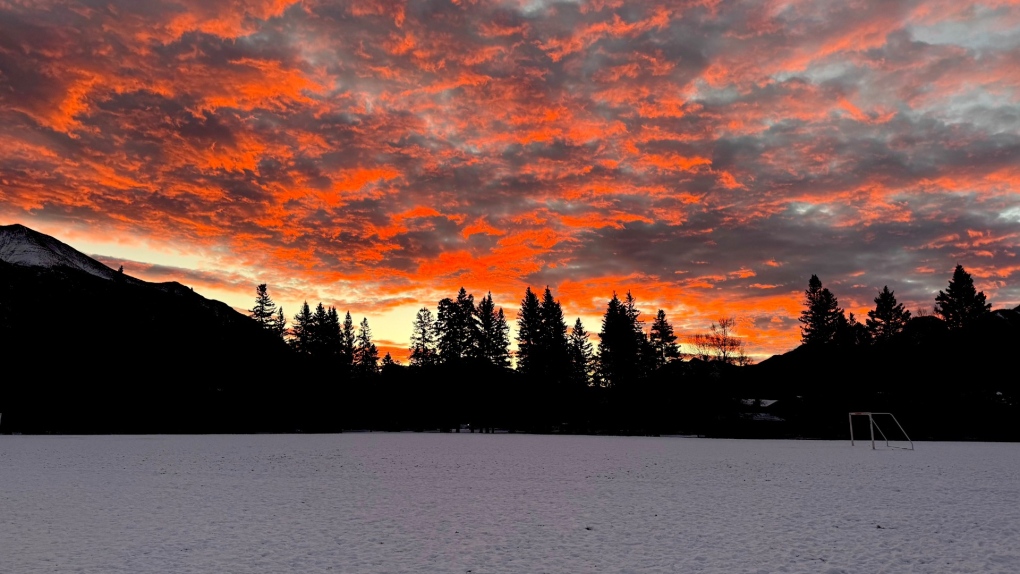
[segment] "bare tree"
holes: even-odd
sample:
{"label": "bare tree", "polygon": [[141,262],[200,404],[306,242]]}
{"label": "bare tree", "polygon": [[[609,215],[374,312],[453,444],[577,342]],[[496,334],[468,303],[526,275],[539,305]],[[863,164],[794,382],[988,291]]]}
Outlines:
{"label": "bare tree", "polygon": [[751,364],[752,360],[746,354],[743,340],[731,334],[736,322],[733,318],[723,318],[716,322],[712,322],[709,333],[700,333],[688,337],[689,344],[693,351],[690,356],[706,361],[715,361],[742,366]]}

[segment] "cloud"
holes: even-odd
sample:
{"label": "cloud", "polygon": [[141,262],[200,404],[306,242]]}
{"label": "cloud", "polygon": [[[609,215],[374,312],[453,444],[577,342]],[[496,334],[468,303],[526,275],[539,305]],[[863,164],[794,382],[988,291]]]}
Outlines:
{"label": "cloud", "polygon": [[[1020,40],[1020,8],[1008,3],[920,1],[880,4],[717,2],[444,2],[339,4],[313,1],[47,0],[0,4],[0,214],[7,221],[92,229],[95,237],[133,237],[185,246],[217,267],[173,271],[247,301],[250,277],[273,282],[290,308],[307,297],[379,313],[433,304],[463,285],[514,306],[527,286],[553,286],[572,313],[596,319],[614,288],[668,309],[680,327],[702,330],[723,316],[743,317],[742,333],[757,354],[785,351],[799,340],[795,320],[807,278],[816,273],[856,314],[887,284],[912,308],[929,306],[957,262],[966,265],[996,307],[1020,304],[1015,223],[1020,209],[1020,79],[1014,59]],[[399,347],[405,332],[380,335]]]}

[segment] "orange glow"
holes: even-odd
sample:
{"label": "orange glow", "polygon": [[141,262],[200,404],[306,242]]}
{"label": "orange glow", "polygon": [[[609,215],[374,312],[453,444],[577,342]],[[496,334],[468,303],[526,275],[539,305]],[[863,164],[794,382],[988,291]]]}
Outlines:
{"label": "orange glow", "polygon": [[250,305],[252,286],[265,281],[288,311],[317,298],[371,320],[382,349],[403,360],[413,312],[465,287],[479,296],[490,290],[512,319],[525,287],[549,288],[595,333],[610,294],[633,290],[647,319],[661,306],[684,335],[699,332],[721,317],[736,317],[739,334],[759,358],[797,346],[803,289],[816,272],[848,308],[862,313],[885,283],[911,308],[928,308],[958,262],[975,274],[996,308],[1020,305],[1020,123],[1020,74],[1012,41],[1020,28],[1018,2],[926,0],[901,6],[807,0],[766,4],[673,0],[645,3],[599,0],[560,3],[463,1],[418,7],[382,0],[335,4],[286,0],[140,0],[102,5],[41,0],[0,5],[0,224],[17,222],[90,245],[93,252],[153,280],[179,279],[242,310]]}

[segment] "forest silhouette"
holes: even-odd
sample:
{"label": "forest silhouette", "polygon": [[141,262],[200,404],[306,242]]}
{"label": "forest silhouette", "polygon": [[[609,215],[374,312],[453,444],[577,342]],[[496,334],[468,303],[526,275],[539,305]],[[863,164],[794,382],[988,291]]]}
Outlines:
{"label": "forest silhouette", "polygon": [[[752,364],[730,318],[722,318],[703,333],[679,338],[663,309],[645,313],[632,292],[609,296],[598,331],[591,335],[578,317],[570,326],[552,290],[525,290],[517,310],[497,308],[489,292],[478,300],[464,289],[418,311],[411,325],[408,365],[378,355],[368,320],[321,304],[305,304],[290,318],[273,301],[269,285],[257,285],[248,317],[177,284],[149,284],[122,275],[110,282],[69,268],[32,268],[0,262],[0,332],[9,372],[21,372],[0,384],[0,432],[336,432],[358,430],[469,432],[510,432],[838,438],[845,435],[848,410],[894,411],[915,438],[1020,440],[1020,388],[1010,356],[1020,342],[1020,308],[993,311],[963,266],[957,266],[945,290],[936,295],[932,312],[907,312],[887,286],[878,292],[864,322],[842,310],[835,295],[815,275],[809,279],[800,316],[802,343],[796,350]],[[511,352],[510,321],[516,322],[516,352]]]}

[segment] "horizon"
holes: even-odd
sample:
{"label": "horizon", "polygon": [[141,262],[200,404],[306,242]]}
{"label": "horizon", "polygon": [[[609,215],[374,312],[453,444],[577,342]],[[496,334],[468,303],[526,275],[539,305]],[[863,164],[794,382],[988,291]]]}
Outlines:
{"label": "horizon", "polygon": [[995,309],[1020,305],[1020,193],[1020,82],[1013,55],[1020,44],[1020,7],[997,2],[912,2],[866,5],[659,2],[633,6],[610,2],[554,2],[337,6],[279,0],[218,5],[156,1],[117,2],[104,6],[55,1],[0,8],[0,128],[7,143],[0,152],[0,224],[21,223],[142,280],[179,282],[242,311],[252,308],[257,284],[265,283],[290,322],[304,300],[368,318],[380,350],[405,362],[414,314],[465,287],[477,299],[490,291],[513,329],[524,290],[551,287],[570,325],[579,316],[595,341],[608,298],[632,291],[647,325],[661,307],[681,337],[707,331],[712,321],[733,316],[750,355],[758,360],[796,348],[807,280],[814,273],[861,321],[886,284],[909,310],[929,309],[961,263]]}

